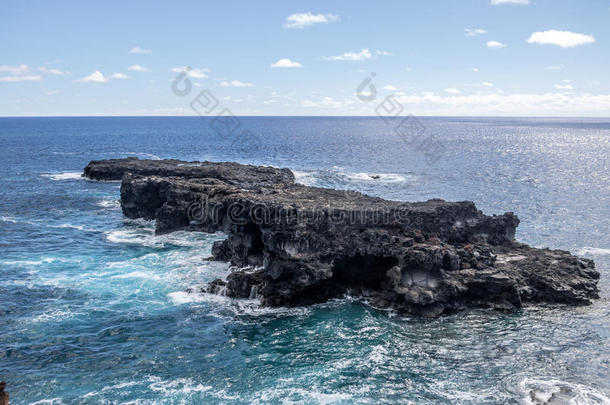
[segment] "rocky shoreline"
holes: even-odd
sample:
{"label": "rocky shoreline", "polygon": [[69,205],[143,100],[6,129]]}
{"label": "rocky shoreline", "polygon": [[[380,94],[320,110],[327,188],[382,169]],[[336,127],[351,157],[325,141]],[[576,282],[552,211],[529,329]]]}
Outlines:
{"label": "rocky shoreline", "polygon": [[232,270],[224,280],[214,280],[201,290],[237,298],[258,298],[265,306],[292,306],[313,304],[348,294],[365,299],[374,306],[422,316],[436,316],[470,307],[489,307],[507,311],[538,303],[586,305],[598,297],[598,274],[592,260],[577,257],[565,251],[533,248],[514,240],[519,220],[513,213],[485,216],[471,201],[449,202],[437,199],[417,203],[390,201],[353,192],[304,186],[296,183],[291,170],[233,163],[189,162],[174,160],[143,160],[128,158],[89,162],[82,175],[91,180],[121,180],[121,207],[127,217],[155,220],[157,234],[183,230],[227,233],[227,239],[214,245],[212,259],[231,262]]}

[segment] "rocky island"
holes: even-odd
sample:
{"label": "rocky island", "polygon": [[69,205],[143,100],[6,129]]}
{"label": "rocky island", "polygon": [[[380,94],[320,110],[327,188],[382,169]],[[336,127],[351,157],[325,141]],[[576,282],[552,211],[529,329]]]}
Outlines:
{"label": "rocky island", "polygon": [[592,260],[577,257],[566,251],[533,248],[514,239],[519,220],[513,213],[489,216],[478,210],[472,201],[450,202],[437,199],[421,202],[390,201],[354,192],[312,187],[295,183],[294,174],[288,169],[246,165],[236,163],[190,162],[175,160],[143,160],[128,158],[89,162],[82,175],[91,180],[121,180],[121,208],[127,217],[155,220],[157,235],[179,230],[206,232],[223,231],[229,236],[213,246],[213,259],[230,262],[232,267],[225,280],[215,280],[202,288],[203,292],[221,294],[237,298],[258,298],[265,306],[293,306],[313,304],[348,294],[365,300],[374,306],[422,316],[437,316],[470,307],[489,307],[507,311],[538,303],[586,305],[598,296],[598,274]]}

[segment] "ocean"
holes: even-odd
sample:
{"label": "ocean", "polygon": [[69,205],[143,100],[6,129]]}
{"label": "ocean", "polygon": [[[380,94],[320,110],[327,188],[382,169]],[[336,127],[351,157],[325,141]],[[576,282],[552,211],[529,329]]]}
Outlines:
{"label": "ocean", "polygon": [[[12,404],[173,404],[312,403],[497,404],[538,403],[555,395],[578,404],[610,404],[610,119],[504,118],[414,118],[418,135],[430,148],[397,133],[395,124],[378,117],[238,117],[240,135],[226,134],[211,120],[198,117],[69,117],[63,118],[0,118],[0,380],[5,380]],[[534,246],[562,249],[594,259],[601,274],[601,298],[589,307],[538,306],[511,313],[477,309],[435,319],[420,319],[374,309],[350,297],[303,308],[262,308],[253,300],[232,300],[221,296],[188,294],[184,290],[227,275],[227,263],[203,261],[223,234],[176,233],[155,237],[153,223],[124,219],[118,202],[120,182],[90,182],[79,177],[89,160],[128,157],[241,162],[291,168],[299,182],[310,185],[355,190],[389,199],[416,201],[437,198],[474,201],[486,215],[514,211],[521,220],[516,239]]]}

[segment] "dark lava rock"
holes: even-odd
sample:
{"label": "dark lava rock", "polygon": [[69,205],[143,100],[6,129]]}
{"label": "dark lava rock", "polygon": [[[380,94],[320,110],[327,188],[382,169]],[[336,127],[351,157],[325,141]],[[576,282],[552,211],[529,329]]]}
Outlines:
{"label": "dark lava rock", "polygon": [[3,381],[1,382],[0,383],[0,405],[9,405],[9,393],[5,391],[6,384],[7,383]]}
{"label": "dark lava rock", "polygon": [[512,213],[489,217],[477,209],[472,201],[448,202],[436,199],[423,202],[396,202],[357,193],[296,185],[290,170],[228,163],[137,160],[131,158],[90,162],[83,175],[94,180],[115,180],[121,178],[121,206],[126,217],[155,219],[157,234],[181,230],[228,233],[228,239],[214,244],[212,252],[216,260],[229,261],[236,269],[223,280],[212,281],[205,291],[241,298],[260,298],[262,305],[287,306],[312,304],[348,294],[364,298],[373,305],[425,316],[434,316],[474,306],[510,311],[532,303],[588,304],[598,296],[598,274],[591,260],[578,258],[565,251],[532,248],[513,240],[519,219]]}

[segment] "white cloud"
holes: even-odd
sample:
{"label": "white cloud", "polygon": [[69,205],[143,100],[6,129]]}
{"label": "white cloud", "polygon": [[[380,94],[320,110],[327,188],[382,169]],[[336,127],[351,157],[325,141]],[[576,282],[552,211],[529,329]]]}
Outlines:
{"label": "white cloud", "polygon": [[494,84],[490,82],[485,81],[481,83],[481,86],[486,87],[494,87]]}
{"label": "white cloud", "polygon": [[445,91],[446,92],[450,94],[452,94],[456,95],[461,93],[458,89],[454,88],[446,88]]}
{"label": "white cloud", "polygon": [[45,74],[57,75],[62,76],[71,75],[72,73],[68,71],[64,71],[57,69],[49,69],[45,67],[39,67],[38,70]]}
{"label": "white cloud", "polygon": [[384,56],[391,56],[392,54],[393,53],[383,50],[377,50],[376,53],[377,55]]}
{"label": "white cloud", "polygon": [[391,85],[387,85],[382,88],[385,90],[392,91],[396,91],[397,89],[397,88]]}
{"label": "white cloud", "polygon": [[56,95],[60,93],[58,90],[50,90],[45,93],[45,95],[50,96]]}
{"label": "white cloud", "polygon": [[560,91],[540,94],[533,93],[499,94],[450,95],[446,96],[429,93],[418,95],[405,95],[396,98],[406,110],[414,114],[465,115],[510,115],[539,116],[546,115],[550,116],[606,115],[610,108],[610,94],[596,94],[586,93],[578,94]]}
{"label": "white cloud", "polygon": [[530,37],[527,41],[528,43],[545,44],[549,44],[559,46],[563,48],[570,48],[586,44],[595,43],[595,38],[591,35],[587,35],[568,31],[548,30],[546,31],[536,32],[532,33]]}
{"label": "white cloud", "polygon": [[129,70],[140,72],[149,72],[149,69],[143,66],[136,64],[128,67],[128,71]]}
{"label": "white cloud", "polygon": [[486,43],[487,47],[492,48],[502,48],[506,47],[506,45],[498,41],[497,41],[491,40],[493,41],[489,41]]}
{"label": "white cloud", "polygon": [[30,69],[30,67],[24,64],[21,64],[17,66],[13,66],[1,65],[0,68],[0,72],[6,73],[10,73],[14,75],[21,75],[28,72]]}
{"label": "white cloud", "polygon": [[24,76],[10,76],[0,77],[0,82],[14,82],[33,81],[39,81],[43,78],[39,75],[26,75]]}
{"label": "white cloud", "polygon": [[491,0],[491,4],[493,5],[512,4],[526,5],[529,4],[529,0]]}
{"label": "white cloud", "polygon": [[114,73],[110,76],[106,76],[101,72],[96,70],[95,72],[76,81],[79,82],[88,82],[103,83],[107,82],[111,79],[126,79],[129,77],[122,73]]}
{"label": "white cloud", "polygon": [[567,67],[563,64],[559,64],[561,65],[557,65],[549,66],[548,65],[547,70],[562,70],[566,68]]}
{"label": "white cloud", "polygon": [[572,90],[573,88],[573,86],[569,84],[562,85],[560,84],[556,84],[554,87],[561,90]]}
{"label": "white cloud", "polygon": [[284,28],[295,29],[301,29],[315,24],[322,23],[328,23],[338,21],[339,17],[335,15],[331,14],[314,14],[310,12],[305,13],[298,13],[292,14],[288,16],[283,24]]}
{"label": "white cloud", "polygon": [[83,82],[94,82],[101,83],[106,82],[110,79],[109,78],[104,76],[100,71],[95,71],[95,72],[81,79],[80,79],[76,81]]}
{"label": "white cloud", "polygon": [[152,52],[152,50],[148,49],[144,49],[139,46],[135,46],[128,52],[131,54],[151,54]]}
{"label": "white cloud", "polygon": [[479,28],[473,29],[468,28],[464,30],[466,36],[472,37],[484,34],[488,32],[487,30]]}
{"label": "white cloud", "polygon": [[354,104],[354,100],[350,99],[338,100],[332,97],[327,96],[318,101],[312,101],[307,99],[300,102],[300,107],[313,108],[328,108],[337,109],[345,107],[349,105]]}
{"label": "white cloud", "polygon": [[199,79],[207,78],[208,77],[206,73],[210,71],[208,69],[192,68],[185,66],[181,66],[183,67],[177,67],[170,69],[171,72],[176,73],[180,73],[185,71],[187,72],[187,76],[192,78]]}
{"label": "white cloud", "polygon": [[288,58],[284,58],[280,59],[276,62],[269,65],[273,68],[289,68],[302,67],[302,64],[291,60]]}
{"label": "white cloud", "polygon": [[473,68],[472,71],[475,72],[479,72],[479,69],[477,68]]}
{"label": "white cloud", "polygon": [[327,57],[323,58],[329,60],[354,61],[361,61],[369,59],[373,56],[372,55],[368,48],[366,48],[361,50],[361,51],[357,53],[351,52],[346,52],[341,55],[335,56]]}
{"label": "white cloud", "polygon": [[220,84],[221,87],[254,87],[254,84],[250,83],[247,83],[236,80],[233,80],[229,82],[227,81],[222,81]]}

